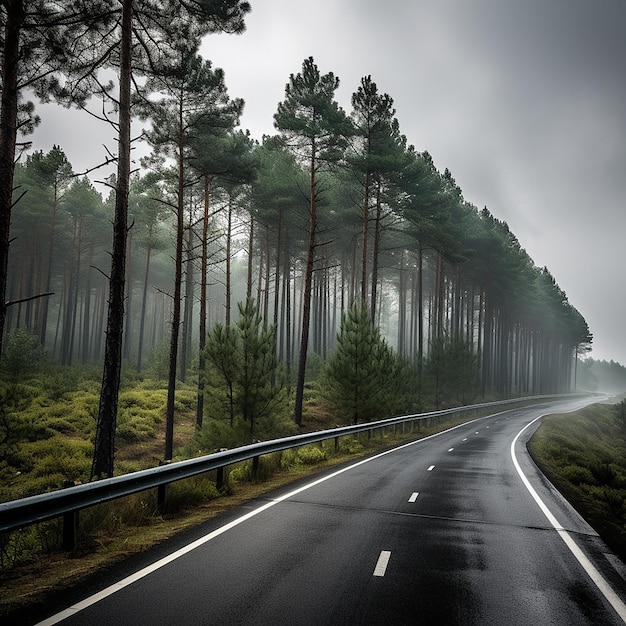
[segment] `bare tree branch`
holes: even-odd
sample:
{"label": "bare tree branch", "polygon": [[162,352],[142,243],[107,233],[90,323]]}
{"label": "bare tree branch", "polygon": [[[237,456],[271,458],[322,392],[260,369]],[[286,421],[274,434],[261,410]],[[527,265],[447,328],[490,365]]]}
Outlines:
{"label": "bare tree branch", "polygon": [[35,295],[28,297],[10,301],[5,302],[7,307],[40,298],[54,295],[54,291]]}

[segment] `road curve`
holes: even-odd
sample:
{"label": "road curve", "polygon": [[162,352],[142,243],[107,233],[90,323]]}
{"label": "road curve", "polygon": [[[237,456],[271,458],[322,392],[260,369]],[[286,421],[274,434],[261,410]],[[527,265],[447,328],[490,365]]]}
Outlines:
{"label": "road curve", "polygon": [[626,615],[623,566],[535,467],[524,446],[544,414],[573,411],[591,400],[569,400],[503,412],[385,452],[278,491],[208,523],[184,544],[178,539],[134,560],[137,569],[104,576],[100,586],[66,609],[52,609],[41,625],[244,624],[455,624],[534,625],[622,624]]}

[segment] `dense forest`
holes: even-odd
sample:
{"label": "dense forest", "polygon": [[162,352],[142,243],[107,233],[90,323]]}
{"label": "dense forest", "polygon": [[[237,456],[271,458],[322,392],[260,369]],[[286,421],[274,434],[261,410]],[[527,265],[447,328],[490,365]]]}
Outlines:
{"label": "dense forest", "polygon": [[596,391],[620,395],[626,393],[626,367],[615,361],[597,360],[591,358],[587,358],[578,364],[577,383],[578,388],[592,391]]}
{"label": "dense forest", "polygon": [[[274,117],[275,135],[256,140],[238,126],[244,102],[229,96],[223,72],[197,54],[198,36],[215,29],[240,30],[242,14],[223,16],[182,45],[171,45],[156,62],[123,65],[123,52],[111,54],[106,65],[119,71],[119,85],[139,90],[127,101],[117,101],[120,152],[117,173],[101,185],[73,169],[60,144],[47,152],[23,152],[16,161],[10,201],[10,235],[5,280],[4,369],[11,368],[6,354],[34,341],[58,367],[104,363],[103,386],[119,384],[116,359],[136,375],[168,378],[166,458],[170,458],[177,381],[197,385],[197,424],[218,417],[226,422],[244,421],[252,437],[259,420],[269,418],[277,402],[288,403],[293,421],[301,426],[307,381],[319,386],[320,394],[341,420],[359,421],[398,412],[470,402],[478,398],[566,392],[574,389],[577,357],[589,350],[592,334],[546,267],[537,267],[504,221],[467,201],[449,169],[438,169],[428,152],[416,150],[402,133],[390,95],[379,92],[371,76],[363,77],[351,97],[351,111],[343,111],[334,97],[340,80],[330,72],[323,75],[311,57],[290,77]],[[122,135],[124,111],[145,122],[143,138],[153,150],[134,173],[125,159],[131,138]],[[121,46],[124,32],[141,42],[141,12],[137,8],[135,30],[124,31],[124,14],[115,16]],[[94,463],[93,475],[110,474],[113,466]],[[129,70],[145,78],[141,83],[128,79]],[[247,2],[232,4],[245,14]],[[105,397],[117,402],[117,389]],[[157,54],[148,44],[142,54]]]}
{"label": "dense forest", "polygon": [[[379,183],[366,221],[361,197],[365,192],[354,170],[336,170],[325,176],[319,216],[311,315],[311,351],[325,360],[334,350],[342,312],[365,299],[372,319],[395,352],[416,363],[438,350],[445,353],[462,345],[470,355],[480,355],[480,373],[484,388],[501,394],[569,390],[574,351],[588,342],[586,326],[547,270],[536,268],[505,223],[465,202],[449,172],[438,173],[429,156],[405,150],[407,171],[393,173],[412,177],[393,186]],[[184,244],[180,378],[184,380],[198,351],[202,287],[207,330],[217,322],[232,325],[237,302],[252,296],[258,304],[265,325],[277,328],[277,351],[289,374],[297,363],[308,203],[301,186],[302,172],[277,138],[266,138],[262,144],[249,143],[249,159],[255,163],[254,180],[238,185],[215,176],[206,198],[204,180],[187,185],[183,221]],[[52,358],[64,365],[95,363],[102,360],[113,193],[103,199],[86,177],[75,178],[62,150],[55,146],[47,155],[36,151],[16,167],[16,193],[22,195],[13,216],[8,288],[7,333],[22,327],[38,337]],[[152,352],[167,343],[171,325],[175,220],[166,178],[149,173],[131,181],[124,347],[126,366],[141,372]],[[406,182],[417,187],[411,196],[402,189]],[[431,198],[419,198],[423,185]]]}

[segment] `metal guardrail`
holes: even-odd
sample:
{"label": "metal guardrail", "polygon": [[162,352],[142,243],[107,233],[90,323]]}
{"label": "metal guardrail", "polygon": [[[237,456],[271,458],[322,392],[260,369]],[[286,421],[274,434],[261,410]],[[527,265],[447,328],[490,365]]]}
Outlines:
{"label": "metal guardrail", "polygon": [[307,433],[243,446],[192,459],[172,463],[124,475],[69,487],[52,492],[0,503],[0,533],[12,531],[64,515],[64,547],[70,548],[74,545],[78,511],[86,508],[153,488],[163,489],[167,484],[251,459],[257,460],[260,456],[334,438],[338,441],[340,437],[418,420],[423,420],[531,401],[543,401],[564,396],[533,396],[502,401],[478,404],[418,414],[403,416],[372,422]]}

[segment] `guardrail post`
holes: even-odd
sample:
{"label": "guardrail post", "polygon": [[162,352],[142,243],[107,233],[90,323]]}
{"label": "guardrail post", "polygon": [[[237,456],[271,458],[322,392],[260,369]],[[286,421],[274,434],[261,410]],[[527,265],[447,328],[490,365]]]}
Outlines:
{"label": "guardrail post", "polygon": [[[157,486],[157,509],[159,513],[163,513],[165,509],[166,493],[167,487],[167,483],[164,483]],[[159,461],[159,466],[167,465],[171,464],[171,460],[167,460],[163,461]]]}
{"label": "guardrail post", "polygon": [[[70,511],[63,515],[62,538],[62,549],[65,551],[73,551],[76,547],[78,530],[79,514],[78,510]],[[66,480],[63,483],[63,488],[71,487],[75,485],[74,481]]]}
{"label": "guardrail post", "polygon": [[259,461],[260,457],[258,456],[254,456],[252,460],[252,477],[255,478],[257,477],[259,466]]}
{"label": "guardrail post", "polygon": [[217,468],[217,470],[216,487],[218,491],[221,491],[224,485],[224,466],[221,467]]}
{"label": "guardrail post", "polygon": [[166,494],[166,490],[167,484],[162,484],[157,486],[157,510],[161,513],[163,513],[165,508]]}
{"label": "guardrail post", "polygon": [[339,437],[334,437],[334,447],[336,453],[339,449]]}

